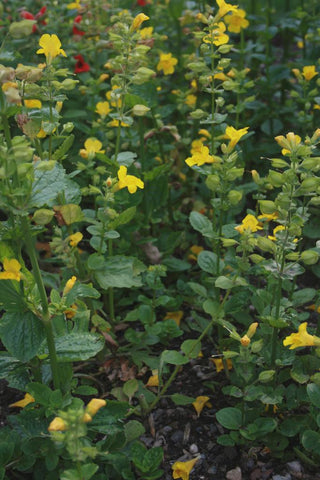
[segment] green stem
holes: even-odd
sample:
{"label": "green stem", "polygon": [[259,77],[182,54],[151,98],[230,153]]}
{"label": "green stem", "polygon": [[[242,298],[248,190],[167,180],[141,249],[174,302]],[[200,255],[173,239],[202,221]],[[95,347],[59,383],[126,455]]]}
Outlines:
{"label": "green stem", "polygon": [[143,118],[140,116],[138,119],[139,134],[139,138],[140,146],[139,144],[140,152],[140,158],[141,166],[143,173],[145,170],[145,158],[144,139],[144,125]]}
{"label": "green stem", "polygon": [[50,317],[49,308],[46,291],[44,285],[40,269],[34,244],[29,227],[29,222],[26,217],[22,217],[21,221],[21,225],[27,250],[30,260],[34,277],[38,288],[42,310],[42,314],[41,319],[46,332],[48,351],[49,349],[49,356],[52,374],[53,382],[55,389],[59,389],[60,385],[60,378],[53,331]]}
{"label": "green stem", "polygon": [[214,57],[214,47],[212,41],[210,45],[211,47],[211,123],[211,154],[213,155],[215,152],[215,140],[214,136],[215,132],[214,122],[215,104],[215,94],[214,87],[215,89],[214,80],[214,70],[215,66]]}
{"label": "green stem", "polygon": [[165,156],[162,141],[159,131],[156,118],[155,115],[154,110],[155,109],[151,108],[151,113],[154,125],[155,132],[159,147],[160,156],[163,163],[165,163]]}
{"label": "green stem", "polygon": [[[111,323],[114,323],[115,319],[114,306],[114,292],[113,287],[110,287],[108,292],[109,296],[109,311],[110,319]],[[108,239],[108,245],[109,257],[112,257],[113,253],[113,246],[112,239]]]}

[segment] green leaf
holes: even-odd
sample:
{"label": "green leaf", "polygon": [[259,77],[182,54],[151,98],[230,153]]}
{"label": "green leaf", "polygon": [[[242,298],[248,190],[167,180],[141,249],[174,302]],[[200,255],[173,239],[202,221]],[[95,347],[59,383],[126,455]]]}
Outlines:
{"label": "green leaf", "polygon": [[303,288],[305,289],[300,289],[294,292],[292,296],[292,301],[294,306],[300,306],[312,301],[315,296],[316,292],[316,290],[312,288]]}
{"label": "green leaf", "polygon": [[158,468],[163,459],[163,449],[160,447],[153,447],[147,451],[143,459],[142,466],[142,470],[145,474],[146,473],[152,472]]}
{"label": "green leaf", "polygon": [[104,346],[104,340],[99,336],[94,334],[78,333],[70,333],[66,335],[58,337],[55,339],[58,361],[63,362],[70,362],[81,361],[86,360],[95,356]]}
{"label": "green leaf", "polygon": [[127,402],[123,402],[108,400],[106,406],[98,411],[98,412],[93,418],[92,422],[90,422],[90,428],[101,433],[108,434],[112,431],[113,426],[117,427],[116,431],[120,431],[123,427],[120,428],[119,420],[124,419],[129,409],[129,405]]}
{"label": "green leaf", "polygon": [[320,386],[315,384],[316,383],[311,383],[307,385],[307,393],[310,400],[313,405],[319,408],[320,406]]}
{"label": "green leaf", "polygon": [[134,395],[137,391],[139,387],[138,382],[136,379],[131,379],[127,381],[126,381],[124,385],[123,386],[123,391],[125,394],[129,399],[129,401],[131,400]]}
{"label": "green leaf", "polygon": [[222,435],[221,435],[217,438],[217,442],[219,445],[226,446],[233,446],[235,445],[235,441],[232,439],[230,435],[226,434]]}
{"label": "green leaf", "polygon": [[90,396],[97,396],[98,392],[99,391],[95,388],[91,386],[87,385],[79,385],[74,391],[74,393],[77,395]]}
{"label": "green leaf", "polygon": [[118,154],[117,159],[118,164],[121,165],[128,167],[132,165],[135,160],[137,156],[137,154],[133,152],[129,151],[123,151]]}
{"label": "green leaf", "polygon": [[189,359],[178,352],[174,350],[164,350],[161,355],[161,359],[163,362],[175,365],[181,365],[185,364],[189,362]]}
{"label": "green leaf", "polygon": [[228,277],[224,276],[220,276],[216,279],[215,284],[215,286],[218,288],[225,289],[227,290],[233,288],[235,285],[234,281]]}
{"label": "green leaf", "polygon": [[52,155],[52,159],[57,161],[63,159],[64,156],[69,150],[73,144],[75,136],[72,134],[65,138],[64,140],[60,146],[56,149]]}
{"label": "green leaf", "polygon": [[242,423],[242,414],[240,410],[236,408],[232,407],[228,407],[220,410],[216,413],[216,417],[218,421],[222,426],[231,430],[237,430],[241,427]]}
{"label": "green leaf", "polygon": [[178,272],[189,270],[191,267],[190,263],[184,260],[179,259],[172,256],[167,258],[162,261],[162,264],[166,266],[169,271]]}
{"label": "green leaf", "polygon": [[201,350],[201,343],[196,340],[188,339],[183,342],[181,346],[181,350],[185,353],[186,357],[191,358],[196,358],[198,357]]}
{"label": "green leaf", "polygon": [[306,428],[307,418],[302,418],[298,416],[294,416],[284,420],[279,427],[279,432],[287,437],[293,437],[299,433],[304,431]]}
{"label": "green leaf", "polygon": [[205,251],[201,251],[199,255],[198,254],[197,262],[200,268],[204,271],[213,275],[217,274],[217,270],[218,258],[216,254],[212,252],[203,250]]}
{"label": "green leaf", "polygon": [[7,441],[5,442],[1,441],[0,444],[0,466],[4,466],[9,462],[12,457],[14,451],[15,443],[13,442]]}
{"label": "green leaf", "polygon": [[34,180],[32,188],[32,193],[30,201],[31,206],[37,207],[39,208],[45,206],[52,207],[58,203],[59,205],[58,196],[64,196],[64,201],[67,203],[79,203],[81,197],[78,185],[67,177],[64,168],[59,164],[57,162],[51,170],[43,169],[43,162],[38,162],[40,165],[35,164],[34,176]]}
{"label": "green leaf", "polygon": [[116,229],[118,226],[126,224],[130,222],[134,217],[136,213],[136,207],[135,206],[131,207],[130,207],[118,215],[115,219],[110,222],[109,223],[108,227],[112,229]]}
{"label": "green leaf", "polygon": [[195,398],[180,394],[177,393],[170,396],[171,400],[177,405],[188,405],[192,404],[195,400]]}
{"label": "green leaf", "polygon": [[34,315],[30,310],[25,312],[8,312],[4,314],[0,320],[0,336],[1,340],[9,352],[20,361],[25,362],[36,356],[46,336],[44,327],[39,318]]}
{"label": "green leaf", "polygon": [[101,296],[100,295],[99,291],[92,287],[92,284],[83,284],[79,282],[76,282],[73,287],[68,293],[66,297],[67,304],[70,305],[74,303],[78,298],[98,298]]}
{"label": "green leaf", "polygon": [[98,469],[100,467],[97,465],[92,463],[90,464],[84,464],[86,465],[81,464],[81,470],[75,469],[70,469],[66,470],[60,474],[60,479],[63,480],[90,480]]}
{"label": "green leaf", "polygon": [[301,439],[303,447],[307,450],[311,451],[317,454],[319,453],[320,449],[320,433],[312,430],[306,430],[303,434]]}
{"label": "green leaf", "polygon": [[70,203],[70,204],[63,205],[59,207],[58,208],[59,213],[62,215],[64,222],[68,225],[82,221],[83,217],[82,211],[80,206],[75,204]]}
{"label": "green leaf", "polygon": [[198,283],[192,282],[188,282],[188,286],[198,295],[202,297],[207,297],[207,289],[203,286]]}
{"label": "green leaf", "polygon": [[13,370],[20,365],[21,365],[21,362],[17,359],[12,356],[7,352],[0,352],[0,378],[2,379],[7,377],[12,370]]}
{"label": "green leaf", "polygon": [[[47,407],[52,404],[51,403],[52,394],[54,393],[47,385],[36,382],[32,382],[34,383],[29,383],[26,388],[26,390],[29,394],[33,396],[36,402],[43,406]],[[61,403],[62,401],[62,395],[60,391],[58,390],[59,391],[55,391],[60,393]]]}
{"label": "green leaf", "polygon": [[116,288],[125,288],[138,287],[142,285],[140,274],[147,269],[140,261],[132,257],[119,256],[115,256],[106,260],[100,270],[95,272],[95,277],[101,288],[105,289],[105,290],[111,287]]}
{"label": "green leaf", "polygon": [[19,282],[10,280],[4,279],[0,281],[0,305],[8,312],[21,312],[26,309],[26,305],[24,300],[21,294],[16,290],[15,285]]}
{"label": "green leaf", "polygon": [[215,236],[213,229],[212,224],[208,218],[198,212],[194,211],[190,213],[189,220],[191,225],[194,229],[198,231],[204,236],[210,238],[214,238]]}
{"label": "green leaf", "polygon": [[124,425],[124,431],[127,443],[128,443],[139,438],[139,437],[145,433],[145,429],[143,425],[140,422],[136,420],[132,420],[130,421]]}

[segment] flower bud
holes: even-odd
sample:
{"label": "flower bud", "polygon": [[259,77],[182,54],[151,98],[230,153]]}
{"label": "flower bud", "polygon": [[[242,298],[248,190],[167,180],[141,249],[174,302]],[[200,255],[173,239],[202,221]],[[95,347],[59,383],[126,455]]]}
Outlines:
{"label": "flower bud", "polygon": [[68,280],[63,291],[63,296],[67,295],[73,287],[77,279],[77,277],[76,276],[72,276],[71,279]]}
{"label": "flower bud", "polygon": [[251,339],[255,333],[258,326],[259,325],[258,322],[256,322],[252,323],[249,327],[249,328],[247,332],[247,336]]}
{"label": "flower bud", "polygon": [[308,265],[312,265],[317,263],[319,258],[319,254],[316,251],[312,250],[307,250],[303,252],[302,252],[300,257],[304,264]]}
{"label": "flower bud", "polygon": [[228,199],[231,205],[237,205],[240,201],[242,198],[242,192],[235,190],[230,190],[228,194]]}
{"label": "flower bud", "polygon": [[25,19],[19,22],[13,22],[11,23],[9,28],[9,32],[12,37],[16,39],[21,39],[32,34],[33,25],[37,22],[35,20],[31,20]]}
{"label": "flower bud", "polygon": [[31,83],[36,82],[40,80],[43,74],[43,70],[42,69],[37,67],[27,66],[20,64],[19,64],[15,70],[16,76],[19,80],[24,80]]}
{"label": "flower bud", "polygon": [[259,204],[262,214],[270,214],[274,213],[277,209],[275,204],[273,201],[267,200],[259,200]]}
{"label": "flower bud", "polygon": [[135,116],[145,116],[145,115],[149,110],[150,112],[150,108],[144,105],[140,104],[136,104],[133,108],[133,110],[132,111]]}
{"label": "flower bud", "polygon": [[218,176],[219,175],[208,175],[205,182],[207,187],[213,192],[215,192],[219,186],[220,184],[220,180]]}

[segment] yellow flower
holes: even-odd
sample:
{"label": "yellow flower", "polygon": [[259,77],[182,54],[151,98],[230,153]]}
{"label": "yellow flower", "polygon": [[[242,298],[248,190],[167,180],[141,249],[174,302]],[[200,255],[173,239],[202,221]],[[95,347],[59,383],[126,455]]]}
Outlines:
{"label": "yellow flower", "polygon": [[[118,119],[114,119],[106,125],[109,125],[107,126],[114,127],[118,127],[120,122],[119,121]],[[122,121],[121,122],[121,127],[128,127],[130,126],[126,123]]]}
{"label": "yellow flower", "polygon": [[248,336],[248,335],[245,334],[242,338],[241,336],[240,342],[242,346],[246,347],[250,344],[251,340]]}
{"label": "yellow flower", "polygon": [[146,384],[146,387],[158,387],[159,385],[159,381],[158,370],[152,370],[152,374],[149,378]]}
{"label": "yellow flower", "polygon": [[76,314],[76,312],[78,308],[76,304],[73,304],[63,312],[65,315],[67,319],[72,319]]}
{"label": "yellow flower", "polygon": [[217,161],[217,157],[213,156],[209,154],[209,148],[205,146],[202,144],[199,151],[197,151],[185,160],[186,164],[191,167],[195,165],[200,166],[201,166],[207,163],[213,163]]}
{"label": "yellow flower", "polygon": [[191,107],[194,107],[196,104],[197,99],[196,95],[190,94],[186,96],[185,104]]}
{"label": "yellow flower", "polygon": [[22,400],[21,398],[21,400],[9,405],[9,407],[18,407],[23,408],[27,405],[35,402],[35,399],[28,393],[27,392]]}
{"label": "yellow flower", "polygon": [[64,288],[63,292],[63,296],[67,295],[73,287],[77,279],[77,277],[76,276],[72,276],[71,279],[68,280]]}
{"label": "yellow flower", "polygon": [[178,61],[176,58],[172,57],[172,53],[162,53],[161,52],[159,61],[157,65],[157,70],[160,71],[162,70],[165,76],[166,75],[173,74],[175,65],[177,65]]}
{"label": "yellow flower", "polygon": [[233,127],[231,126],[227,126],[225,131],[225,135],[230,139],[230,142],[228,146],[228,149],[232,149],[239,141],[248,131],[249,127],[247,127],[237,130]]}
{"label": "yellow flower", "polygon": [[101,150],[102,144],[99,140],[93,137],[92,137],[90,138],[89,138],[85,141],[84,146],[85,148],[80,150],[80,156],[85,159],[90,158],[88,159],[93,159],[96,153],[104,153],[105,151],[106,150]]}
{"label": "yellow flower", "polygon": [[209,131],[205,129],[200,129],[198,132],[199,135],[202,135],[208,138],[209,140],[211,137],[211,135]]}
{"label": "yellow flower", "polygon": [[88,413],[84,413],[83,418],[82,416],[82,420],[84,423],[88,423],[92,421],[92,418],[90,414]]}
{"label": "yellow flower", "polygon": [[198,417],[205,406],[211,407],[211,405],[209,402],[210,398],[207,396],[198,396],[192,404],[196,410]]}
{"label": "yellow flower", "polygon": [[139,13],[134,19],[131,26],[130,30],[133,31],[139,29],[139,28],[144,21],[149,20],[149,17],[143,13]]}
{"label": "yellow flower", "polygon": [[173,479],[176,479],[189,480],[189,475],[195,464],[198,461],[199,457],[197,457],[193,459],[185,462],[178,461],[176,462],[172,465],[173,473],[172,472]]}
{"label": "yellow flower", "polygon": [[176,311],[174,312],[167,312],[165,318],[164,316],[164,320],[166,320],[170,319],[174,320],[177,325],[180,326],[181,320],[183,316],[183,311]]}
{"label": "yellow flower", "polygon": [[188,260],[192,260],[197,261],[197,258],[200,252],[204,250],[204,248],[200,246],[196,245],[193,245],[190,249],[190,250],[192,253],[188,255]]}
{"label": "yellow flower", "polygon": [[106,97],[108,101],[110,101],[111,106],[114,107],[121,108],[122,102],[120,94],[120,93],[116,91],[121,89],[121,87],[117,85],[113,85],[111,90],[106,93]]}
{"label": "yellow flower", "polygon": [[105,118],[110,112],[111,111],[110,106],[108,101],[104,101],[106,102],[99,102],[96,104],[96,108],[95,112],[99,114],[102,118]]}
{"label": "yellow flower", "polygon": [[203,145],[203,141],[200,139],[195,139],[191,144],[191,153],[192,155],[198,152],[201,152],[201,148],[205,145]]}
{"label": "yellow flower", "polygon": [[76,0],[76,1],[69,4],[67,6],[68,9],[75,9],[80,10],[82,7],[81,3],[80,5],[80,0]]}
{"label": "yellow flower", "polygon": [[48,428],[49,433],[50,432],[59,431],[65,431],[67,428],[67,426],[64,420],[60,417],[55,417],[51,422]]}
{"label": "yellow flower", "polygon": [[2,279],[6,279],[20,281],[21,277],[21,271],[20,273],[21,266],[19,262],[17,260],[4,258],[3,262],[3,266],[4,270],[0,273],[0,280]]}
{"label": "yellow flower", "polygon": [[219,11],[218,14],[220,18],[230,12],[237,12],[238,7],[226,3],[225,0],[216,0],[219,7]]}
{"label": "yellow flower", "polygon": [[289,349],[294,349],[299,347],[312,346],[320,346],[320,338],[313,335],[308,334],[306,328],[307,330],[307,322],[305,322],[300,325],[297,333],[293,333],[285,338],[283,341],[283,346],[288,346],[290,345]]}
{"label": "yellow flower", "polygon": [[153,27],[146,27],[140,30],[140,35],[141,39],[145,39],[152,38],[153,32]]}
{"label": "yellow flower", "polygon": [[118,183],[119,189],[126,188],[127,186],[129,193],[131,193],[132,194],[136,192],[138,188],[143,189],[144,187],[144,182],[140,179],[132,175],[127,175],[127,167],[121,165],[119,170],[118,171],[118,177],[119,181]]}
{"label": "yellow flower", "polygon": [[[223,359],[221,358],[211,358],[211,360],[215,365],[217,373],[218,373],[223,370],[224,370],[224,366]],[[228,370],[231,370],[233,366],[232,364],[232,360],[230,359],[226,359],[225,361]]]}
{"label": "yellow flower", "polygon": [[259,215],[258,218],[260,220],[266,221],[270,221],[278,219],[279,214],[277,213],[279,212],[275,212],[271,214],[267,214],[267,213]]}
{"label": "yellow flower", "polygon": [[44,54],[46,57],[47,63],[50,64],[54,58],[61,54],[66,57],[66,53],[65,52],[61,47],[61,43],[58,37],[54,34],[51,35],[47,34],[43,34],[39,41],[39,45],[43,48],[38,49],[36,53],[39,54]]}
{"label": "yellow flower", "polygon": [[107,402],[103,399],[99,399],[93,398],[88,404],[86,407],[86,414],[87,412],[90,416],[94,416],[101,408],[105,406]]}
{"label": "yellow flower", "polygon": [[303,67],[302,75],[304,76],[305,80],[309,81],[319,73],[317,71],[316,73],[315,66],[313,65],[311,66],[307,66]]}
{"label": "yellow flower", "polygon": [[227,75],[222,72],[219,72],[214,75],[214,79],[224,81],[228,80],[228,79]]}
{"label": "yellow flower", "polygon": [[225,16],[225,21],[228,25],[228,30],[233,33],[240,33],[241,29],[246,29],[249,25],[249,21],[245,18],[246,14],[245,10],[239,9],[238,10],[230,15]]}
{"label": "yellow flower", "polygon": [[275,139],[280,146],[283,147],[282,150],[282,155],[285,155],[295,153],[300,145],[301,141],[301,137],[300,136],[293,133],[294,132],[288,132],[285,137],[282,135],[275,137]]}
{"label": "yellow flower", "polygon": [[34,99],[25,99],[24,102],[25,107],[30,108],[35,108],[40,109],[42,106],[42,102],[40,100]]}
{"label": "yellow flower", "polygon": [[68,238],[69,244],[72,248],[73,247],[77,246],[80,241],[82,240],[83,236],[84,235],[80,232],[77,232],[69,236]]}
{"label": "yellow flower", "polygon": [[229,37],[228,35],[224,33],[226,29],[226,25],[222,22],[213,25],[213,27],[210,31],[208,35],[203,36],[203,41],[206,43],[214,44],[216,46],[220,46],[225,44],[229,42]]}
{"label": "yellow flower", "polygon": [[242,220],[242,224],[234,228],[241,234],[247,231],[253,233],[257,231],[262,229],[259,222],[254,215],[250,214],[249,214]]}
{"label": "yellow flower", "polygon": [[278,225],[278,226],[274,228],[273,232],[273,236],[269,235],[268,234],[268,239],[275,241],[277,240],[276,233],[277,235],[277,232],[285,230],[285,227],[282,225]]}
{"label": "yellow flower", "polygon": [[9,90],[11,88],[16,89],[18,88],[18,84],[15,82],[7,81],[9,82],[4,82],[2,85],[2,91],[5,92]]}

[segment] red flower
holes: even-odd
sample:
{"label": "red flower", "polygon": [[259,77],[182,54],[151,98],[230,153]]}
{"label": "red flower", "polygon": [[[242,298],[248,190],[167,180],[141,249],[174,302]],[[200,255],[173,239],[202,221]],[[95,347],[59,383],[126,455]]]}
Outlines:
{"label": "red flower", "polygon": [[137,4],[140,6],[146,6],[147,2],[146,0],[137,0]]}
{"label": "red flower", "polygon": [[75,65],[74,73],[81,73],[86,72],[90,70],[90,68],[89,64],[85,62],[83,56],[80,54],[76,55],[74,57],[77,61]]}
{"label": "red flower", "polygon": [[[27,11],[23,10],[20,14],[21,17],[25,19],[33,20],[37,20],[36,21],[40,18],[45,15],[47,8],[46,6],[42,7],[36,15],[34,15],[31,13]],[[37,26],[38,25],[34,24],[32,30],[32,31],[34,34],[37,30]],[[42,25],[46,25],[48,23],[44,20],[43,20],[40,22]]]}
{"label": "red flower", "polygon": [[77,24],[81,23],[82,19],[82,17],[83,16],[79,15],[75,17],[74,22],[73,28],[72,30],[74,35],[84,36],[85,32],[78,29],[76,25]]}

